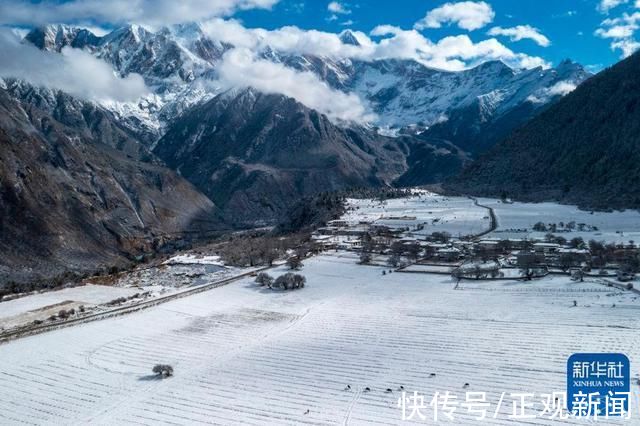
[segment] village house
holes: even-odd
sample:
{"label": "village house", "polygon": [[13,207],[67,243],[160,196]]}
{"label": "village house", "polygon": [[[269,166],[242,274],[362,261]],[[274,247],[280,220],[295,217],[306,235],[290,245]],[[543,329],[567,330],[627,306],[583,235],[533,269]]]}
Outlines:
{"label": "village house", "polygon": [[536,253],[539,253],[547,255],[548,254],[552,254],[556,253],[561,249],[561,245],[556,243],[541,242],[537,242],[533,244],[533,248]]}

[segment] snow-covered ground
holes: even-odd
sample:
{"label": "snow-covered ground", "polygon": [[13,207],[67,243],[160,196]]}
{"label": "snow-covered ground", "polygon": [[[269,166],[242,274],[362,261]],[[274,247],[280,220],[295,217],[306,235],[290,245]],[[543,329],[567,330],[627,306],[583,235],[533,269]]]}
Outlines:
{"label": "snow-covered ground", "polygon": [[81,305],[88,307],[105,303],[121,297],[128,297],[140,292],[140,289],[97,285],[87,285],[54,291],[49,291],[20,298],[0,303],[0,328],[8,328],[16,325],[29,323],[35,320],[43,320],[63,309],[77,308]]}
{"label": "snow-covered ground", "polygon": [[172,257],[163,263],[166,265],[175,265],[179,264],[192,265],[198,264],[207,265],[211,265],[224,266],[224,263],[221,261],[220,256],[214,255],[203,255],[199,256],[192,254],[181,254]]}
{"label": "snow-covered ground", "polygon": [[[429,235],[434,232],[449,232],[453,237],[457,237],[480,233],[489,229],[490,225],[490,220],[487,209],[476,206],[472,200],[464,197],[447,197],[425,191],[415,191],[415,196],[408,198],[391,199],[382,202],[374,200],[362,199],[348,199],[348,206],[352,208],[341,218],[353,224],[365,221],[380,225],[385,225],[395,229],[408,227],[414,235]],[[422,230],[414,229],[419,225],[425,226]]]}
{"label": "snow-covered ground", "polygon": [[[122,307],[121,303],[110,306],[104,305],[118,298],[129,298],[137,294],[142,297],[135,297],[126,303],[134,304],[158,297],[189,290],[195,287],[223,280],[252,270],[248,268],[239,268],[223,266],[218,256],[208,256],[189,254],[181,254],[170,258],[161,265],[143,268],[111,277],[97,277],[94,282],[85,285],[53,291],[44,291],[38,294],[27,295],[10,301],[0,302],[0,331],[12,330],[18,327],[32,325],[34,321],[48,321],[49,317],[58,314],[60,310],[78,309],[81,305],[90,310],[97,309],[101,311]],[[96,285],[106,283],[110,285]]]}
{"label": "snow-covered ground", "polygon": [[[364,221],[393,228],[409,228],[415,236],[428,235],[434,232],[448,232],[454,237],[480,233],[489,229],[490,223],[487,209],[475,205],[472,200],[464,197],[450,197],[417,190],[412,198],[393,199],[382,202],[374,200],[350,199],[348,205],[353,208],[341,218],[353,224]],[[498,223],[498,229],[485,237],[489,238],[544,239],[547,232],[535,232],[531,229],[537,222],[558,224],[572,222],[586,224],[584,232],[576,229],[570,232],[564,232],[560,226],[556,234],[569,239],[581,236],[585,241],[594,240],[627,244],[630,240],[640,243],[640,213],[636,211],[612,212],[594,212],[581,210],[574,206],[551,203],[504,203],[496,199],[481,198],[477,201],[482,205],[494,209]],[[414,229],[419,225],[423,225],[425,229],[419,230]]]}
{"label": "snow-covered ground", "polygon": [[[493,409],[502,392],[551,392],[564,390],[567,358],[574,352],[624,352],[631,358],[634,377],[639,369],[633,362],[640,356],[640,302],[634,293],[620,291],[591,282],[575,283],[564,277],[528,282],[463,282],[457,291],[450,277],[422,274],[382,273],[383,268],[359,266],[354,254],[335,253],[306,260],[302,273],[308,278],[307,288],[291,292],[273,292],[257,287],[248,279],[122,317],[113,318],[0,344],[0,424],[195,424],[403,424],[397,404],[399,386],[424,394],[426,405],[435,392],[450,391],[462,399],[467,391],[487,392]],[[173,364],[176,376],[160,381],[150,374],[155,363]],[[480,424],[522,424],[508,417],[513,406],[505,404],[497,417]],[[451,424],[479,424],[466,409],[459,407]],[[526,424],[552,424],[545,419],[531,419]],[[634,401],[635,425],[640,420]],[[432,417],[430,407],[422,412]],[[434,424],[428,417],[422,424]]]}
{"label": "snow-covered ground", "polygon": [[[503,203],[499,200],[482,198],[478,201],[485,206],[493,208],[498,220],[498,229],[489,237],[508,238],[544,238],[545,232],[533,232],[531,227],[538,222],[557,224],[561,222],[567,223],[572,221],[577,224],[582,223],[592,227],[597,227],[598,231],[589,231],[581,232],[575,229],[571,232],[555,233],[569,239],[576,237],[581,237],[586,241],[592,239],[626,244],[631,240],[640,243],[640,212],[628,210],[623,212],[594,212],[581,210],[574,206],[551,203]],[[526,229],[526,232],[514,232],[518,229]]]}

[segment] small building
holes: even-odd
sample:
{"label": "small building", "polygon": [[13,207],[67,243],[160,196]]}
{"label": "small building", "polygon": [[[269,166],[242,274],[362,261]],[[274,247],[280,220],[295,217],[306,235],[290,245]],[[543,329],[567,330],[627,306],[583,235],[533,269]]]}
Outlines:
{"label": "small building", "polygon": [[313,243],[320,247],[324,249],[330,249],[336,247],[337,244],[334,237],[331,235],[312,235],[312,239]]}
{"label": "small building", "polygon": [[584,262],[590,260],[590,252],[588,249],[566,248],[560,248],[557,252],[560,256],[565,255],[569,255],[571,256],[580,262]]}
{"label": "small building", "polygon": [[560,244],[555,243],[539,242],[533,244],[533,248],[536,253],[551,254],[557,253],[561,248]]}
{"label": "small building", "polygon": [[452,262],[460,260],[462,257],[462,251],[454,247],[449,247],[447,248],[442,248],[437,250],[435,255],[438,260],[446,262]]}

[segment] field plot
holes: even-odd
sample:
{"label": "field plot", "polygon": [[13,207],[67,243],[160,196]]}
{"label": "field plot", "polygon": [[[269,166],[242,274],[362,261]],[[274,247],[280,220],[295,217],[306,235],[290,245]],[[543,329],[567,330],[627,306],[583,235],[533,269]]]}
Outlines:
{"label": "field plot", "polygon": [[[482,199],[478,200],[481,204],[493,208],[498,220],[498,229],[489,237],[510,238],[544,238],[546,232],[533,232],[532,228],[537,222],[558,224],[562,222],[567,223],[572,221],[578,224],[582,223],[588,226],[596,227],[597,230],[580,231],[576,229],[570,232],[556,234],[569,239],[580,236],[586,241],[593,239],[626,244],[631,240],[640,242],[640,213],[636,211],[612,212],[593,212],[581,210],[574,206],[564,205],[553,203],[519,203],[507,204],[494,199]],[[514,230],[526,230],[526,232],[518,232]]]}
{"label": "field plot", "polygon": [[[494,405],[502,392],[544,392],[563,391],[566,357],[575,352],[619,351],[628,354],[633,363],[640,355],[640,303],[632,293],[621,292],[593,282],[577,283],[561,278],[530,282],[462,283],[458,291],[448,276],[392,273],[382,276],[382,268],[358,266],[353,254],[339,253],[308,259],[302,272],[308,279],[307,288],[283,294],[258,288],[249,279],[137,313],[17,340],[0,346],[0,424],[194,424],[401,424],[401,413],[397,406],[399,386],[422,393],[428,401],[436,391],[450,391],[464,399],[464,391],[486,391]],[[161,381],[150,374],[154,363],[172,364],[176,376]],[[452,424],[478,424],[473,415],[459,408]],[[505,406],[489,424],[510,424],[511,406]],[[528,424],[551,424],[545,419],[532,419]]]}
{"label": "field plot", "polygon": [[[487,209],[476,206],[471,199],[460,197],[447,197],[424,191],[415,191],[416,195],[410,198],[389,199],[381,202],[376,200],[350,199],[349,206],[355,208],[341,218],[353,224],[361,222],[369,222],[378,225],[385,225],[395,229],[408,227],[414,235],[428,235],[434,232],[447,232],[456,237],[480,233],[490,228],[490,220]],[[418,230],[414,229],[421,224],[425,229]]]}

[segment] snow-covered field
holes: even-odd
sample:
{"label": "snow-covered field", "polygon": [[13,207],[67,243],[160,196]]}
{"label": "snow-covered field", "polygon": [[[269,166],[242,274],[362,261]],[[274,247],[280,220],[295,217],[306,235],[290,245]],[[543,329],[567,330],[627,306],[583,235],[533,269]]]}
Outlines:
{"label": "snow-covered field", "polygon": [[[464,197],[451,197],[415,190],[416,196],[409,198],[393,199],[382,202],[374,200],[350,199],[348,205],[354,208],[341,218],[353,224],[364,221],[396,228],[408,227],[415,236],[428,235],[434,232],[448,232],[454,237],[480,233],[489,229],[490,221],[487,209],[475,205],[472,200]],[[544,239],[546,232],[535,232],[531,229],[537,222],[558,224],[571,222],[586,224],[585,231],[575,230],[565,233],[561,227],[555,235],[561,235],[569,240],[576,237],[582,237],[585,241],[594,240],[627,244],[631,240],[640,243],[640,213],[636,211],[612,212],[593,212],[581,210],[574,206],[551,203],[504,203],[495,199],[481,198],[477,201],[482,205],[494,209],[498,223],[498,229],[485,237],[489,238]],[[424,229],[415,231],[416,225],[424,225]]]}
{"label": "snow-covered field", "polygon": [[78,308],[79,305],[90,306],[102,304],[121,297],[127,297],[139,292],[139,289],[97,285],[87,285],[54,291],[49,291],[0,303],[0,328],[7,328],[15,325],[28,323],[36,319],[43,320],[49,316],[57,313],[62,309]]}
{"label": "snow-covered field", "polygon": [[[260,289],[248,279],[136,313],[38,335],[0,345],[0,424],[196,424],[403,424],[397,404],[399,386],[424,394],[427,404],[436,391],[451,391],[462,399],[466,391],[487,392],[493,409],[502,392],[551,392],[564,390],[567,358],[574,352],[625,352],[631,359],[633,376],[637,375],[640,352],[640,301],[633,293],[620,291],[591,282],[577,283],[563,277],[530,282],[462,283],[457,291],[449,276],[393,273],[382,276],[382,268],[358,266],[354,254],[337,253],[306,260],[302,272],[309,280],[305,289],[284,293]],[[508,417],[513,407],[505,404],[496,419],[480,422],[460,406],[451,424],[523,424]],[[150,375],[155,363],[173,364],[175,376],[162,381]],[[526,424],[551,424],[550,420],[530,419]],[[640,420],[635,402],[635,425]],[[431,408],[422,412],[432,417]],[[434,424],[428,417],[422,424]]]}
{"label": "snow-covered field", "polygon": [[[477,234],[489,229],[490,225],[490,220],[487,209],[476,206],[472,200],[464,197],[447,197],[425,191],[416,191],[416,196],[409,198],[390,199],[382,202],[374,200],[358,199],[350,199],[348,205],[353,208],[342,219],[355,224],[365,221],[394,228],[409,228],[414,235],[428,235],[434,232],[447,232],[456,237]],[[425,229],[415,230],[417,225],[423,225]]]}
{"label": "snow-covered field", "polygon": [[161,265],[137,270],[106,278],[102,277],[96,278],[96,283],[109,283],[109,285],[88,284],[54,291],[44,291],[38,294],[27,295],[10,301],[0,302],[0,332],[30,325],[35,321],[47,322],[49,317],[57,314],[62,310],[78,309],[82,305],[89,310],[97,309],[101,311],[105,311],[122,306],[120,302],[112,307],[103,305],[120,298],[129,298],[135,295],[139,295],[126,303],[135,304],[149,299],[189,290],[195,287],[227,279],[245,272],[251,272],[250,268],[239,268],[222,266],[218,256],[196,256],[192,254],[183,254],[172,257]]}
{"label": "snow-covered field", "polygon": [[[564,205],[553,203],[502,203],[497,199],[479,199],[480,204],[493,208],[498,220],[498,229],[489,237],[510,238],[544,238],[545,232],[532,232],[533,225],[538,222],[557,224],[561,222],[567,223],[572,221],[599,228],[598,230],[581,232],[577,230],[565,233],[556,233],[568,239],[581,236],[585,241],[592,239],[626,244],[631,240],[640,243],[640,213],[636,211],[612,212],[593,212],[581,210],[574,206]],[[513,232],[512,230],[527,228],[528,232]]]}

